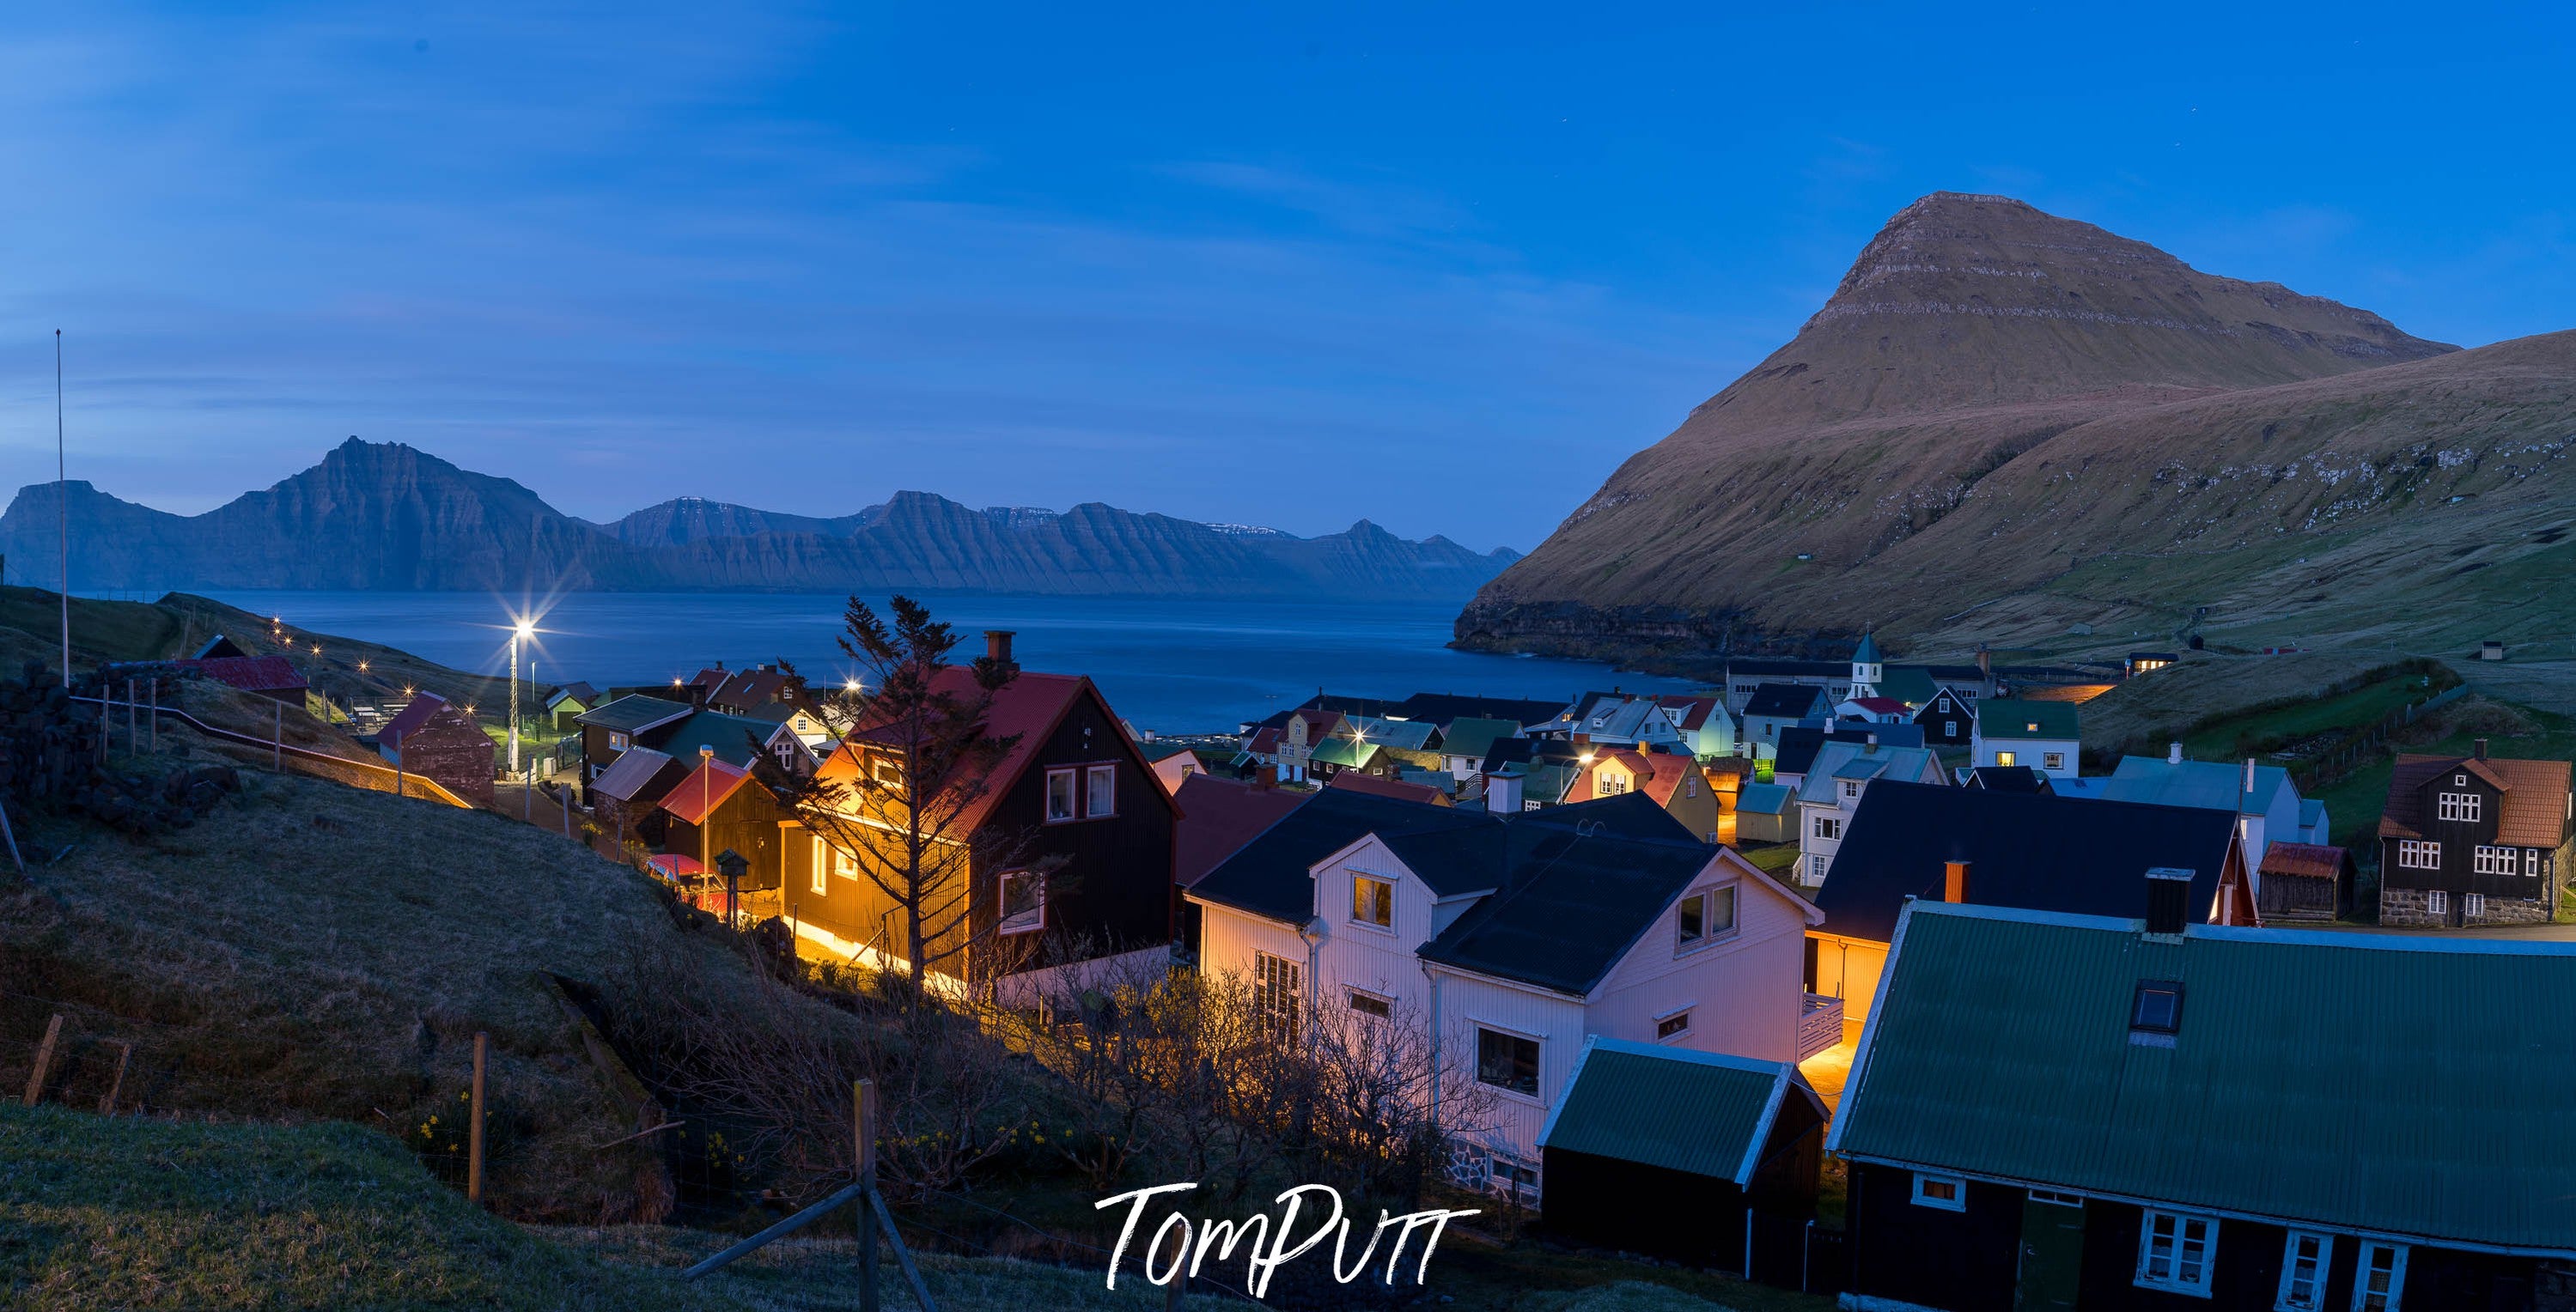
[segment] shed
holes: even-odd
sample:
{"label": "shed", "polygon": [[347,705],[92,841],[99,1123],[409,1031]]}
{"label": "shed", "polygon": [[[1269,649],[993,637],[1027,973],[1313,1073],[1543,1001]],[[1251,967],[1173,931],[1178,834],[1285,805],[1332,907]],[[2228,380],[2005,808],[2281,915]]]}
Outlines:
{"label": "shed", "polygon": [[662,752],[637,747],[624,753],[589,785],[588,792],[596,822],[620,844],[638,840],[658,846],[665,830],[659,803],[690,771],[690,767]]}
{"label": "shed", "polygon": [[473,717],[434,694],[420,693],[375,735],[379,751],[396,768],[434,781],[460,797],[490,805],[497,766],[497,744]]}
{"label": "shed", "polygon": [[1794,790],[1784,783],[1747,783],[1738,792],[1734,811],[1737,841],[1742,842],[1779,843],[1794,841],[1798,813]]}
{"label": "shed", "polygon": [[2266,923],[2289,921],[2331,921],[2352,910],[2354,860],[2346,849],[2339,846],[2275,841],[2266,847],[2259,866],[2258,906]]}
{"label": "shed", "polygon": [[1559,1236],[1694,1265],[1747,1271],[1748,1212],[1759,1212],[1777,1227],[1801,1228],[1814,1211],[1826,1109],[1794,1064],[1592,1037],[1577,1058],[1574,1072],[1541,1134],[1544,1226]]}

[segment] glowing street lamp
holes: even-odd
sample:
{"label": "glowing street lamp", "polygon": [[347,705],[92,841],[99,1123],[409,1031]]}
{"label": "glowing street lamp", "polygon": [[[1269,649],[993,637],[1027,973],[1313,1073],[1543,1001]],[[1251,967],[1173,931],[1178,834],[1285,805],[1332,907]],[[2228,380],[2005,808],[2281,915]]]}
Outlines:
{"label": "glowing street lamp", "polygon": [[532,639],[535,632],[533,621],[520,618],[515,620],[510,642],[509,659],[508,770],[515,777],[520,773],[520,726],[519,658],[521,641]]}

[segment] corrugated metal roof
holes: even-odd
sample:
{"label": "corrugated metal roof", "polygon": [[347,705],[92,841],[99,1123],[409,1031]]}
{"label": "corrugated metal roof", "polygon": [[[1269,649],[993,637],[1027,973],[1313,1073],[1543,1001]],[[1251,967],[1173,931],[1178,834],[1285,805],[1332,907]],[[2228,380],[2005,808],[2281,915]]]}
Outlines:
{"label": "corrugated metal roof", "polygon": [[1814,1097],[1791,1064],[1597,1038],[1588,1040],[1575,1073],[1541,1137],[1540,1146],[1637,1163],[1747,1184],[1781,1099],[1792,1096]]}
{"label": "corrugated metal roof", "polygon": [[[625,803],[639,800],[638,794],[663,770],[677,763],[669,755],[647,748],[635,748],[622,753],[591,785],[591,791]],[[657,797],[640,800],[658,801]]]}
{"label": "corrugated metal roof", "polygon": [[[2145,939],[2138,921],[1915,902],[1905,917],[1832,1144],[1849,1155],[2041,1185],[2313,1224],[2327,1229],[2576,1254],[2576,1156],[2556,1150],[2555,1118],[2576,1078],[2576,1031],[2553,1001],[2576,997],[2576,944],[2193,926],[2179,942]],[[2181,1025],[2172,1048],[2132,1043],[2129,1023],[2136,985],[2148,979],[2182,983]]]}
{"label": "corrugated metal roof", "polygon": [[1981,737],[1988,740],[2045,739],[2054,740],[2075,740],[2079,738],[2079,716],[2076,704],[2008,699],[1988,699],[1978,703],[1976,726]]}
{"label": "corrugated metal roof", "polygon": [[694,709],[690,704],[639,694],[631,694],[583,712],[574,718],[577,723],[630,733],[661,724],[691,713]]}

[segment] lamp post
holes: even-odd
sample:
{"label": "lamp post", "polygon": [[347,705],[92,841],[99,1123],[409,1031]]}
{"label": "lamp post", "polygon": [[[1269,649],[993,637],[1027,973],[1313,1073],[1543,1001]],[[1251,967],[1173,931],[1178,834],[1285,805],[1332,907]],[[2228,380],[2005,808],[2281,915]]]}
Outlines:
{"label": "lamp post", "polygon": [[730,847],[716,857],[716,864],[725,882],[728,927],[739,928],[738,899],[740,881],[747,871],[748,860]]}
{"label": "lamp post", "polygon": [[701,880],[713,869],[710,853],[712,764],[715,749],[703,744],[699,749],[701,764],[699,775],[703,787],[699,825],[701,854]]}
{"label": "lamp post", "polygon": [[534,631],[532,623],[524,618],[515,622],[510,642],[509,658],[508,758],[508,770],[515,779],[520,773],[519,692],[518,674],[520,645],[523,639],[532,638]]}

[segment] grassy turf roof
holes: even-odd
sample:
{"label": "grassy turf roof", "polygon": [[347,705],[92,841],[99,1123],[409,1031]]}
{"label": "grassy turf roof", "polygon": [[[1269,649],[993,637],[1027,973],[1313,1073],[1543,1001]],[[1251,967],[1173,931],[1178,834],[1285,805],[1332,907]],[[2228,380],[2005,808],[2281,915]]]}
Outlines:
{"label": "grassy turf roof", "polygon": [[[1916,902],[1905,916],[1830,1147],[1856,1158],[2311,1225],[2339,1231],[2576,1255],[2576,1155],[2536,1149],[2533,1137],[2576,1082],[2576,1045],[2563,1018],[2503,1000],[2576,997],[2576,944],[2192,926],[2179,941],[2148,940],[2134,921]],[[2181,1025],[2170,1048],[2131,1041],[2130,1015],[2139,982],[2179,981]]]}

